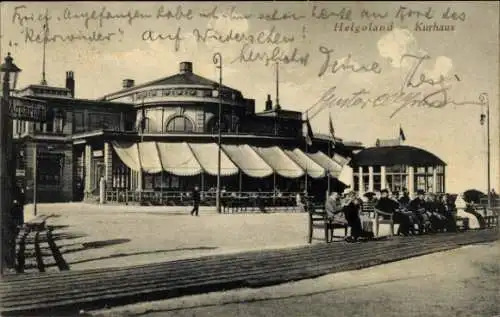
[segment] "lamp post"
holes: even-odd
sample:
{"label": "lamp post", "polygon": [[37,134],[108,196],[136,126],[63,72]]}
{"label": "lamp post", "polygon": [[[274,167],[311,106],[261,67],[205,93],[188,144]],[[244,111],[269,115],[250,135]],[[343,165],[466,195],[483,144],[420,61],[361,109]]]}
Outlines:
{"label": "lamp post", "polygon": [[488,209],[491,208],[491,186],[490,181],[491,183],[490,174],[490,118],[489,99],[487,93],[482,93],[479,97],[480,102],[483,106],[486,105],[486,114],[482,113],[480,119],[481,126],[483,125],[486,118],[487,140],[487,190],[488,206],[487,204]]}
{"label": "lamp post", "polygon": [[221,201],[220,203],[221,197],[221,125],[222,119],[221,121],[222,113],[222,95],[221,91],[222,87],[222,72],[223,62],[221,53],[217,52],[213,55],[213,62],[219,70],[219,83],[217,92],[219,97],[218,114],[218,136],[217,143],[218,147],[217,170],[217,178],[216,201],[216,208],[218,213],[222,212],[221,211]]}
{"label": "lamp post", "polygon": [[0,70],[2,77],[2,97],[0,109],[0,188],[1,237],[0,264],[0,272],[3,277],[5,267],[12,267],[14,263],[13,250],[15,251],[15,239],[13,239],[11,211],[12,207],[12,189],[14,181],[14,173],[12,172],[14,168],[13,161],[8,158],[12,156],[13,147],[12,146],[13,133],[10,109],[10,92],[15,89],[18,73],[22,70],[13,63],[13,59],[9,52],[4,63],[0,66]]}

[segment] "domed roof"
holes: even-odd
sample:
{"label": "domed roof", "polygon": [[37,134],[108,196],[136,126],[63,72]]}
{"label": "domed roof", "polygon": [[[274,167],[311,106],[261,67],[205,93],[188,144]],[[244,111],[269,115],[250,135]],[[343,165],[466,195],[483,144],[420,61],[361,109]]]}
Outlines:
{"label": "domed roof", "polygon": [[445,162],[435,155],[425,150],[416,147],[399,145],[397,146],[385,146],[365,148],[358,153],[353,157],[353,164],[357,166],[371,166],[380,165],[384,166],[401,165],[417,166],[420,165],[441,165],[446,166]]}
{"label": "domed roof", "polygon": [[[214,89],[218,87],[219,83],[193,73],[193,67],[191,62],[180,62],[180,72],[176,74],[141,84],[131,86],[105,96],[100,99],[107,99],[114,96],[126,94],[133,91],[149,87],[160,86],[184,86],[184,88],[204,86],[204,88]],[[229,93],[233,93],[241,99],[242,95],[240,91],[222,84],[222,89]],[[127,81],[133,83],[132,79]]]}

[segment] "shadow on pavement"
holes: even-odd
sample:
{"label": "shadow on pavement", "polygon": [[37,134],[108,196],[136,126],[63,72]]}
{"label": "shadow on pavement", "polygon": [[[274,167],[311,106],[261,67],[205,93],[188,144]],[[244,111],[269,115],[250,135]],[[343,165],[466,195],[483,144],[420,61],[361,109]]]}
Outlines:
{"label": "shadow on pavement", "polygon": [[57,232],[59,233],[54,233],[53,232],[52,237],[54,241],[63,240],[75,239],[82,238],[87,236],[86,234],[78,233],[73,233],[61,232]]}
{"label": "shadow on pavement", "polygon": [[[185,248],[181,248],[161,250],[145,251],[141,252],[125,253],[117,253],[106,256],[76,261],[69,263],[70,265],[96,261],[110,259],[130,256],[143,255],[151,254],[164,253],[180,251],[186,251],[209,250],[214,250],[219,248],[217,247],[211,247],[201,246],[199,247]],[[80,250],[71,250],[71,252],[82,251]]]}
{"label": "shadow on pavement", "polygon": [[58,230],[65,229],[69,227],[69,225],[48,225],[48,228],[52,230]]}
{"label": "shadow on pavement", "polygon": [[107,240],[88,242],[82,243],[83,248],[86,249],[95,248],[99,248],[107,246],[125,243],[132,241],[129,239],[110,239],[112,240]]}

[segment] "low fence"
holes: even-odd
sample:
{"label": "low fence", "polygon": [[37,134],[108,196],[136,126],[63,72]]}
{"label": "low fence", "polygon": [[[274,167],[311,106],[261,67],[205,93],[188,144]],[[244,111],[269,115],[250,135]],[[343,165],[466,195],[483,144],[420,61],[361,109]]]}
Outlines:
{"label": "low fence", "polygon": [[[292,192],[277,194],[270,192],[226,192],[221,194],[221,205],[226,212],[255,209],[264,209],[270,207],[280,207],[290,209],[297,207],[296,198],[297,193]],[[105,202],[109,203],[130,204],[136,204],[156,206],[191,206],[193,203],[190,192],[170,192],[147,191],[111,190],[105,192]],[[200,206],[216,206],[216,195],[212,192],[200,192],[201,199]]]}

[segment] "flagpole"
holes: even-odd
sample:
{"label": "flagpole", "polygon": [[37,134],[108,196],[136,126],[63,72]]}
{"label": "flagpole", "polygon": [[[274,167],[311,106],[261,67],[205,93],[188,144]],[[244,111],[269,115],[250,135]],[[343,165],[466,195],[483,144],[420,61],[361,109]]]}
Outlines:
{"label": "flagpole", "polygon": [[45,23],[43,26],[44,31],[43,48],[43,52],[42,71],[42,76],[41,85],[47,85],[46,76],[46,47],[48,36],[48,12],[46,11],[45,19]]}
{"label": "flagpole", "polygon": [[[328,196],[330,193],[330,189],[331,191],[330,185],[331,187],[330,182],[330,176],[328,171],[325,172],[327,172],[326,177],[327,175],[327,186]],[[331,142],[329,138],[328,141],[328,157],[331,158]]]}
{"label": "flagpole", "polygon": [[[305,191],[307,195],[308,192],[308,178],[307,167],[306,165],[305,178]],[[305,148],[305,152],[308,153],[308,143],[306,142]]]}

